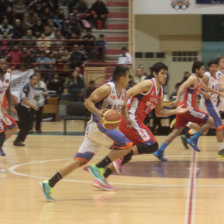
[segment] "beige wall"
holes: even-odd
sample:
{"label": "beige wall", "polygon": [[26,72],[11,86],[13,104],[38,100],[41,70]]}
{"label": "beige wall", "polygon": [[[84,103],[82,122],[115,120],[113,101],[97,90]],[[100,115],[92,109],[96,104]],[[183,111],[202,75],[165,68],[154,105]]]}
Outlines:
{"label": "beige wall", "polygon": [[135,52],[166,52],[166,58],[162,60],[160,59],[136,59],[135,63],[137,67],[137,65],[141,63],[145,65],[146,69],[154,63],[158,61],[162,61],[166,63],[169,67],[169,72],[171,76],[169,82],[169,94],[174,90],[175,83],[182,79],[182,74],[186,71],[191,71],[192,62],[172,62],[172,51],[197,51],[199,55],[198,59],[201,59],[201,15],[135,15]]}

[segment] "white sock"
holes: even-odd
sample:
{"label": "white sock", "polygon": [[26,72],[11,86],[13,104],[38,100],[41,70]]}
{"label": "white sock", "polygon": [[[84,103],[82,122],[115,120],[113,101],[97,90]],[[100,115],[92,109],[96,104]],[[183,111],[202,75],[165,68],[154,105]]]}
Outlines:
{"label": "white sock", "polygon": [[223,149],[224,149],[224,142],[220,142],[222,143],[219,143],[219,151]]}

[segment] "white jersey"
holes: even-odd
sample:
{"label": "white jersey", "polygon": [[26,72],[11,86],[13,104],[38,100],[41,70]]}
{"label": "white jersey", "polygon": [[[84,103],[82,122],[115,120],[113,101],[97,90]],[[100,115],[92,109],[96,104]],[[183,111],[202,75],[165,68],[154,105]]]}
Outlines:
{"label": "white jersey", "polygon": [[[208,77],[208,81],[207,86],[214,90],[219,91],[219,78],[218,80],[217,76],[213,77],[210,72],[206,71],[208,72],[203,73],[205,74],[203,75]],[[210,95],[210,99],[214,104],[215,106],[217,103],[218,99],[218,95],[210,92],[207,93]],[[201,101],[203,104],[205,100],[203,96],[201,97]]]}
{"label": "white jersey", "polygon": [[115,83],[113,82],[109,82],[105,84],[110,87],[111,90],[110,93],[103,101],[100,109],[112,109],[118,111],[120,113],[123,106],[126,95],[126,90],[123,88],[119,97],[118,95]]}
{"label": "white jersey", "polygon": [[0,105],[2,105],[4,100],[5,93],[8,87],[9,87],[10,81],[10,77],[11,79],[10,72],[9,74],[8,72],[4,74],[2,78],[0,78]]}
{"label": "white jersey", "polygon": [[[224,74],[223,72],[219,70],[218,72],[217,70],[216,76],[219,82],[219,90],[220,92],[224,92]],[[220,97],[219,95],[219,102],[220,100],[219,105],[219,109],[223,111],[224,111],[224,101],[223,97]]]}

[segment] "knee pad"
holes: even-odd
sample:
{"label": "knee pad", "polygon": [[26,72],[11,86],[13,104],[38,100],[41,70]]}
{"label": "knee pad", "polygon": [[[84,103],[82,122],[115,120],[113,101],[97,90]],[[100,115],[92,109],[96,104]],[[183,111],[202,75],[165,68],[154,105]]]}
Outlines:
{"label": "knee pad", "polygon": [[139,154],[151,154],[155,152],[155,150],[156,152],[158,148],[158,144],[157,142],[151,145],[149,145],[141,143],[137,144],[137,149]]}

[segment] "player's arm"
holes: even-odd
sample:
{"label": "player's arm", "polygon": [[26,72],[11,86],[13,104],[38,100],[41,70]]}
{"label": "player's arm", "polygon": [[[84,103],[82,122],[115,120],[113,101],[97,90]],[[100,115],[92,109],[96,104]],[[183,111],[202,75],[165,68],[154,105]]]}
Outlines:
{"label": "player's arm", "polygon": [[85,100],[84,104],[87,109],[92,113],[97,115],[99,119],[101,119],[103,115],[101,110],[96,107],[95,104],[101,101],[109,95],[111,90],[109,86],[105,84],[94,90],[89,97]]}
{"label": "player's arm", "polygon": [[194,85],[197,80],[198,79],[194,76],[190,76],[184,83],[182,83],[178,90],[177,95],[177,97],[175,101],[170,105],[175,106],[176,106],[180,100],[181,95],[183,94],[185,89],[193,85]]}
{"label": "player's arm", "polygon": [[224,96],[224,93],[217,91],[209,87],[203,82],[200,83],[200,88],[209,92],[220,95],[220,96]]}
{"label": "player's arm", "polygon": [[[210,95],[206,92],[200,89],[199,90],[198,92],[203,95],[205,99],[210,99]],[[208,84],[209,78],[207,75],[205,75],[202,77],[202,81],[206,86]]]}
{"label": "player's arm", "polygon": [[190,110],[188,109],[190,108],[182,108],[182,106],[180,106],[174,109],[169,109],[171,110],[165,109],[162,105],[162,101],[164,100],[160,100],[160,101],[155,108],[155,115],[158,117],[163,117],[170,116],[174,114],[179,114],[185,113]]}
{"label": "player's arm", "polygon": [[146,93],[151,90],[152,86],[152,82],[149,82],[148,80],[144,80],[142,81],[129,89],[128,89],[124,103],[124,106],[126,106],[128,99],[132,97],[133,96],[140,94]]}

